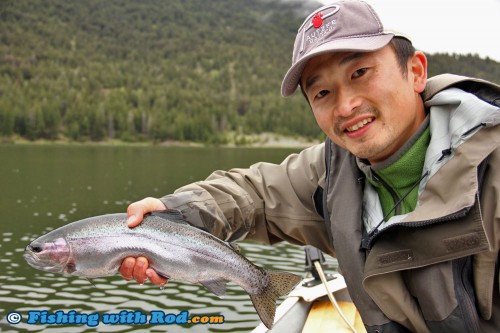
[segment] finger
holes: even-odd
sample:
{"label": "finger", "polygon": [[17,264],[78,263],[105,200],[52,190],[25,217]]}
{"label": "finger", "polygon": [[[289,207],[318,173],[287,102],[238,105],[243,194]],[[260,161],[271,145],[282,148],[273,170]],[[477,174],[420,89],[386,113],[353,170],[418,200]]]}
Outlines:
{"label": "finger", "polygon": [[148,260],[144,257],[137,257],[135,265],[133,271],[133,278],[140,284],[144,284],[147,279],[146,271],[149,265]]}
{"label": "finger", "polygon": [[134,215],[129,215],[127,219],[127,224],[129,228],[131,228],[135,227],[141,223],[143,218],[143,215],[141,214],[132,214]]}
{"label": "finger", "polygon": [[168,283],[168,279],[160,276],[152,269],[148,268],[146,271],[146,274],[149,280],[154,284],[162,286]]}
{"label": "finger", "polygon": [[132,228],[138,225],[142,222],[144,213],[144,202],[142,202],[146,199],[143,199],[143,200],[130,204],[127,209],[127,223],[130,228]]}
{"label": "finger", "polygon": [[119,271],[122,276],[125,280],[131,280],[133,277],[133,273],[134,267],[136,263],[136,259],[132,257],[128,257],[123,260]]}

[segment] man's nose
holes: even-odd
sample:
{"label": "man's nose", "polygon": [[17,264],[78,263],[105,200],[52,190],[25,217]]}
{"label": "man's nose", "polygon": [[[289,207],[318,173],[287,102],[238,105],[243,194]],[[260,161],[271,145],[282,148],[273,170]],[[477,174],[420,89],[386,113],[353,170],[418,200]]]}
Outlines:
{"label": "man's nose", "polygon": [[349,117],[361,104],[361,99],[358,95],[354,93],[354,91],[348,88],[346,88],[337,90],[337,98],[335,112],[336,117]]}

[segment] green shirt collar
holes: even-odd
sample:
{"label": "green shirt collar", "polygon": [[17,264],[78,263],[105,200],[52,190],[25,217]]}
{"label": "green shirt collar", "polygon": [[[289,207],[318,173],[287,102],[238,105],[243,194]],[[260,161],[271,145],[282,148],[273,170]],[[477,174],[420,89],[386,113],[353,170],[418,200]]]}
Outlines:
{"label": "green shirt collar", "polygon": [[372,186],[374,186],[379,196],[384,214],[390,210],[395,204],[397,199],[395,195],[400,198],[411,192],[403,201],[398,211],[401,214],[411,212],[416,206],[418,198],[418,186],[411,189],[413,185],[421,179],[423,167],[425,160],[426,151],[430,141],[429,117],[427,117],[417,131],[399,150],[386,160],[382,162],[372,166],[365,161],[358,159],[358,165],[365,175]]}

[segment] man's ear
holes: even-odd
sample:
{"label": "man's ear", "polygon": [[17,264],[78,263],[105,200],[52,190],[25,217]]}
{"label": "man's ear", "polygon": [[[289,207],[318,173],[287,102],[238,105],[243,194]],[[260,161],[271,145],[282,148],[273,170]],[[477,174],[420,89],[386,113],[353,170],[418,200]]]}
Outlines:
{"label": "man's ear", "polygon": [[410,58],[408,66],[409,66],[409,71],[413,79],[413,83],[415,92],[419,94],[423,92],[426,86],[427,74],[427,59],[424,53],[420,51],[416,51],[414,55]]}

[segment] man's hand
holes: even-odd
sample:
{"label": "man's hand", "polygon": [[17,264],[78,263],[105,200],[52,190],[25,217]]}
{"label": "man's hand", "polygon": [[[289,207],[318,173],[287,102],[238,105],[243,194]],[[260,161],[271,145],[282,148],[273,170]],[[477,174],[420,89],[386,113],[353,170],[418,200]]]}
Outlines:
{"label": "man's hand", "polygon": [[[123,261],[119,271],[123,278],[127,280],[135,280],[141,284],[145,283],[148,278],[153,284],[162,285],[166,284],[169,280],[158,275],[154,270],[149,268],[149,262],[147,258],[143,257],[126,257]],[[135,227],[141,223],[145,214],[155,211],[166,209],[165,205],[158,199],[154,198],[146,198],[130,204],[127,209],[127,213],[128,217],[127,222],[129,227],[131,228]]]}
{"label": "man's hand", "polygon": [[149,197],[133,203],[128,206],[127,211],[128,218],[127,221],[129,227],[131,228],[135,227],[141,223],[145,214],[155,211],[164,210],[166,209],[165,205],[158,199]]}
{"label": "man's hand", "polygon": [[149,263],[147,258],[143,257],[126,257],[123,261],[119,271],[123,278],[127,280],[135,279],[139,284],[143,284],[149,279],[153,284],[160,285],[165,285],[169,280],[158,275],[153,269],[149,268]]}

